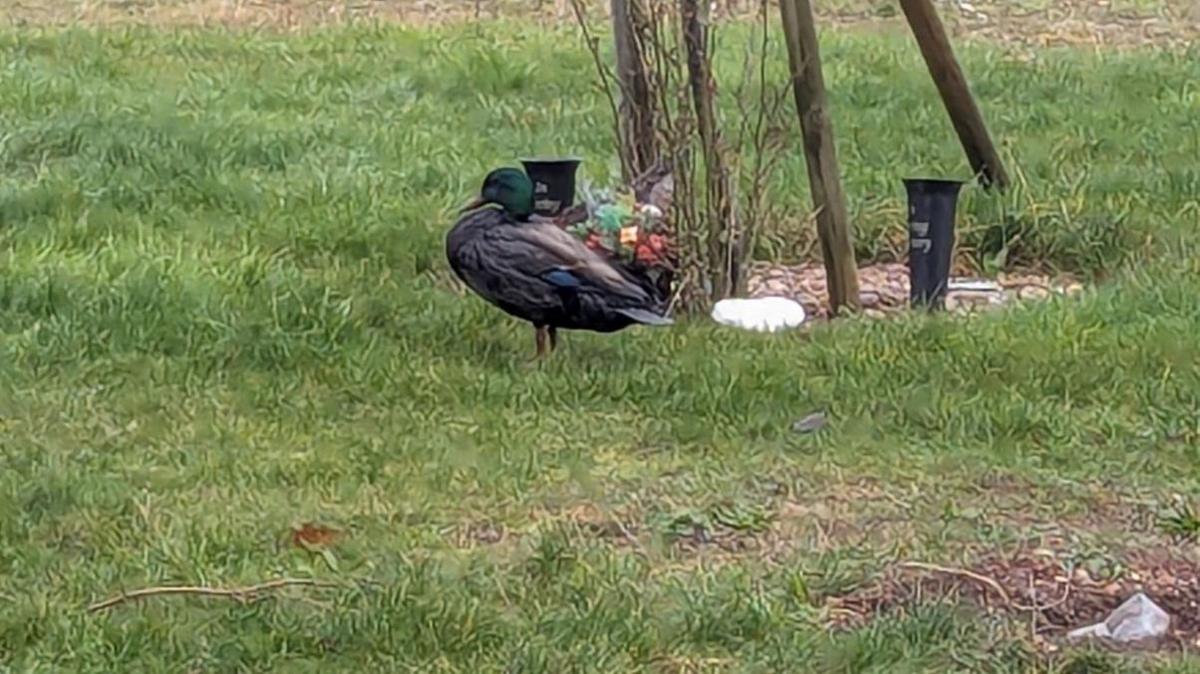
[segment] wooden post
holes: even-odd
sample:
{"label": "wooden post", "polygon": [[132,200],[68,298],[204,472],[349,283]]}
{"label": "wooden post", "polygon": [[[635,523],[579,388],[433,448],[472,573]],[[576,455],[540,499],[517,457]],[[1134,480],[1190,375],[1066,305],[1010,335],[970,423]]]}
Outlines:
{"label": "wooden post", "polygon": [[817,210],[816,220],[826,273],[831,311],[836,315],[842,307],[858,308],[860,304],[857,268],[846,204],[838,169],[831,122],[826,107],[826,96],[813,14],[810,0],[780,0],[782,19],[787,45],[794,95],[802,130],[809,182],[814,205]]}
{"label": "wooden post", "polygon": [[964,75],[955,57],[944,27],[930,0],[900,0],[900,4],[970,163],[984,188],[995,186],[1002,191],[1009,183],[1009,179],[987,129],[980,111],[974,100]]}
{"label": "wooden post", "polygon": [[634,0],[611,0],[611,15],[617,64],[616,72],[620,93],[619,113],[623,146],[620,150],[622,158],[623,179],[627,182],[647,171],[657,159],[657,145],[655,131],[654,100],[651,94],[640,42],[636,30]]}

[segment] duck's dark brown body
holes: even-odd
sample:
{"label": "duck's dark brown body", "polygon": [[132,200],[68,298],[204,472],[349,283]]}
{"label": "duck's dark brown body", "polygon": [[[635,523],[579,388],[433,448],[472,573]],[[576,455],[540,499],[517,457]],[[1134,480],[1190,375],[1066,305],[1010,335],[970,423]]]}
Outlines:
{"label": "duck's dark brown body", "polygon": [[661,300],[618,268],[586,247],[579,240],[552,224],[516,221],[503,210],[487,208],[465,214],[446,236],[447,258],[456,275],[476,293],[508,314],[533,324],[539,331],[539,353],[541,349],[541,331],[549,328],[552,342],[554,329],[585,330],[603,333],[615,332],[634,324],[667,325],[673,321],[661,315]]}

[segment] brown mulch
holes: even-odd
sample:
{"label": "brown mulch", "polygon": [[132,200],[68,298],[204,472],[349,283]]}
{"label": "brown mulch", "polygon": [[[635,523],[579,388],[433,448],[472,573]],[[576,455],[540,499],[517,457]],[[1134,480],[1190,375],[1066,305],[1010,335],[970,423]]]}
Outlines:
{"label": "brown mulch", "polygon": [[1011,556],[990,556],[979,559],[968,567],[958,568],[916,563],[894,565],[875,582],[842,595],[825,599],[835,629],[864,625],[877,615],[921,603],[946,599],[964,601],[988,613],[1003,613],[1028,619],[1034,640],[1053,651],[1070,630],[1105,620],[1111,611],[1137,592],[1143,592],[1171,616],[1170,632],[1163,642],[1141,646],[1189,647],[1200,643],[1200,564],[1175,550],[1153,549],[1127,553],[1119,559],[1126,569],[1115,579],[1094,578],[1081,568],[1070,569],[1059,554],[1045,550],[1019,552]]}
{"label": "brown mulch", "polygon": [[[1073,295],[1084,290],[1081,283],[1065,275],[1054,276],[1031,273],[1001,274],[990,280],[1000,286],[1000,291],[972,290],[949,290],[946,299],[946,310],[958,313],[971,313],[1005,306],[1017,301],[1043,300],[1058,295]],[[749,295],[755,298],[773,296],[791,298],[801,304],[810,317],[828,318],[830,314],[827,295],[826,274],[822,263],[812,263],[788,266],[755,262],[751,267],[748,282]],[[907,266],[902,263],[878,263],[859,268],[860,299],[865,317],[880,318],[896,315],[908,309],[910,287]],[[952,276],[951,281],[966,281],[971,277]]]}

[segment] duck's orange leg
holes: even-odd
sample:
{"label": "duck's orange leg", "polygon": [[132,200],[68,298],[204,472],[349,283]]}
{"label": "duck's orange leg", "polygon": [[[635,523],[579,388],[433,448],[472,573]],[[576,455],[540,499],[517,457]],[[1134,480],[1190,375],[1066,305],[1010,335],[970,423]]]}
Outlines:
{"label": "duck's orange leg", "polygon": [[547,345],[548,329],[544,326],[535,326],[535,346],[536,348],[533,360],[539,359],[545,356],[547,351],[546,349]]}

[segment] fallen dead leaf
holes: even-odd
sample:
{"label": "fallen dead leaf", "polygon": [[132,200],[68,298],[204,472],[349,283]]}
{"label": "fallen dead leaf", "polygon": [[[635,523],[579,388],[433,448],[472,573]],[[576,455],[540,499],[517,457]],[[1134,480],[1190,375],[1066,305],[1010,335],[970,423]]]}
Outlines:
{"label": "fallen dead leaf", "polygon": [[327,547],[337,542],[344,534],[339,530],[311,522],[307,522],[292,530],[292,543],[298,547],[309,549],[316,547]]}

